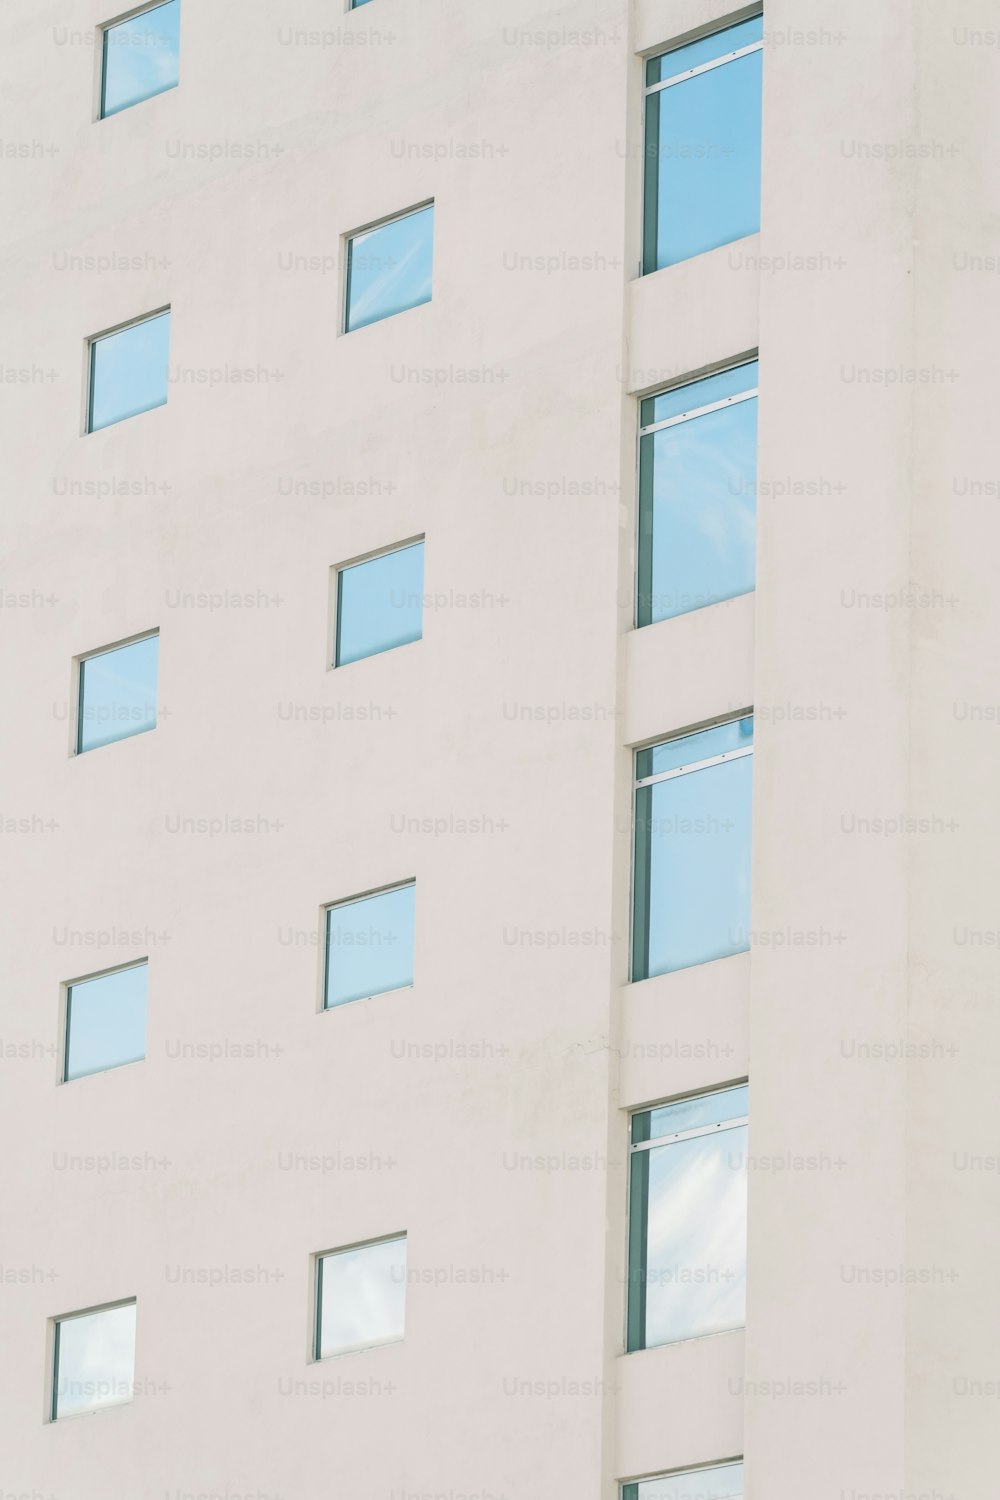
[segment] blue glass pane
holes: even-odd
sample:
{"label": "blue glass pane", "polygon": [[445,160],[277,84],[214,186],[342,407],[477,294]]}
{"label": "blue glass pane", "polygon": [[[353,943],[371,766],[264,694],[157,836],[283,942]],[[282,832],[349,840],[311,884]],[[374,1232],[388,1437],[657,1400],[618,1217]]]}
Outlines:
{"label": "blue glass pane", "polygon": [[741,1326],[745,1320],[747,1187],[746,1164],[747,1127],[743,1125],[649,1149],[647,1254],[645,1264],[645,1348],[719,1332]]}
{"label": "blue glass pane", "polygon": [[338,666],[420,639],[422,634],[423,576],[424,543],[418,543],[342,570],[338,578],[337,639],[335,661]]}
{"label": "blue glass pane", "polygon": [[638,753],[636,759],[636,776],[638,780],[706,760],[753,744],[753,719],[749,716],[742,719],[728,721],[708,729],[662,742]]}
{"label": "blue glass pane", "polygon": [[757,399],[751,398],[646,435],[640,440],[641,510],[637,623],[642,626],[750,592],[754,589],[757,428]]}
{"label": "blue glass pane", "polygon": [[101,116],[108,116],[177,85],[179,76],[179,36],[180,0],[167,0],[167,2],[117,25],[107,28],[104,34],[104,66]]}
{"label": "blue glass pane", "polygon": [[325,1006],[329,1008],[410,985],[413,981],[415,885],[411,884],[330,908],[327,912],[327,956]]}
{"label": "blue glass pane", "polygon": [[68,989],[65,1081],[143,1059],[145,1055],[148,966],[145,962],[120,971],[72,984]]}
{"label": "blue glass pane", "polygon": [[647,830],[649,910],[648,925],[647,976],[699,964],[749,948],[752,755],[655,783],[647,789],[649,818]]}
{"label": "blue glass pane", "polygon": [[88,658],[81,663],[77,750],[82,752],[155,728],[159,636],[150,637]]}
{"label": "blue glass pane", "polygon": [[89,431],[93,431],[167,403],[170,312],[165,312],[93,341],[91,348],[91,393]]}
{"label": "blue glass pane", "polygon": [[407,1240],[404,1236],[395,1239],[361,1246],[323,1256],[319,1262],[319,1321],[316,1353],[318,1358],[399,1340],[404,1337],[406,1286]]}
{"label": "blue glass pane", "polygon": [[136,1304],[134,1302],[59,1320],[56,1327],[56,1348],[52,1416],[56,1419],[131,1400],[134,1394]]}
{"label": "blue glass pane", "polygon": [[748,1112],[748,1085],[743,1085],[735,1088],[696,1096],[656,1108],[633,1117],[633,1141],[651,1140],[717,1124],[723,1121],[745,1117]]}
{"label": "blue glass pane", "polygon": [[758,383],[759,361],[753,360],[657,394],[641,401],[640,425],[644,427],[676,417],[757,388]]}
{"label": "blue glass pane", "polygon": [[365,4],[369,3],[369,0],[352,0],[351,9],[356,9]]}
{"label": "blue glass pane", "polygon": [[762,15],[713,33],[689,44],[663,53],[647,61],[646,84],[650,86],[679,75],[691,69],[757,42],[763,40],[763,16]]}
{"label": "blue glass pane", "polygon": [[687,1471],[641,1481],[637,1486],[637,1500],[744,1500],[744,1463],[739,1462],[693,1471]]}
{"label": "blue glass pane", "polygon": [[653,178],[646,191],[647,232],[644,271],[652,271],[757,232],[760,226],[760,135],[762,52],[758,51],[655,93],[647,99],[646,167]]}
{"label": "blue glass pane", "polygon": [[346,329],[350,331],[426,302],[431,299],[434,209],[430,206],[353,237],[349,245]]}

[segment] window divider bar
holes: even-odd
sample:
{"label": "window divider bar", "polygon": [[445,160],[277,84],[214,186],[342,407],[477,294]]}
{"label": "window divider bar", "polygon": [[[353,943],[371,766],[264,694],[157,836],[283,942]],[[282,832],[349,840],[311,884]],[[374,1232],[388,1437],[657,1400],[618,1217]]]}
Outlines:
{"label": "window divider bar", "polygon": [[647,86],[644,91],[646,97],[741,58],[763,49],[763,41],[758,41],[719,57],[708,61],[653,85]]}
{"label": "window divider bar", "polygon": [[708,1126],[703,1126],[642,1142],[632,1143],[630,1149],[632,1153],[647,1150],[666,1144],[716,1134],[746,1125],[750,1119],[747,1115]]}
{"label": "window divider bar", "polygon": [[688,774],[735,759],[745,757],[753,753],[753,744],[726,752],[702,761],[688,764],[649,776],[634,783],[637,789]]}
{"label": "window divider bar", "polygon": [[702,407],[691,409],[676,416],[639,428],[639,436],[643,437],[696,418],[757,397],[759,393],[759,387],[755,387],[750,390],[738,393]]}

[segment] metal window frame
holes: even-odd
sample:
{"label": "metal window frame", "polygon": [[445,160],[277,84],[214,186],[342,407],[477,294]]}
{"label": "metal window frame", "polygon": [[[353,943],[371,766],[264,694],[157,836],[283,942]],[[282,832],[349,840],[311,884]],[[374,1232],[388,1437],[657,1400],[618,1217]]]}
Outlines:
{"label": "metal window frame", "polygon": [[[85,1077],[97,1076],[123,1066],[132,1066],[134,1062],[144,1061],[146,1055],[141,1059],[135,1059],[127,1063],[117,1063],[70,1078],[68,1074],[70,1047],[70,1034],[72,1019],[72,992],[74,988],[133,969],[144,967],[149,968],[149,960],[147,955],[138,959],[130,960],[97,972],[62,982],[60,989],[60,1018],[59,1023],[61,1040],[58,1083],[62,1084],[78,1081]],[[148,984],[147,980],[147,1020],[148,1016]]]}
{"label": "metal window frame", "polygon": [[759,349],[703,373],[690,375],[661,387],[637,398],[638,423],[635,450],[635,558],[632,621],[633,629],[647,628],[639,623],[641,581],[643,492],[642,439],[667,428],[731,406],[750,399],[759,399],[759,382],[750,390],[688,410],[670,418],[642,426],[641,421],[642,402],[655,399],[661,396],[753,364],[759,365],[760,358]]}
{"label": "metal window frame", "polygon": [[621,1500],[639,1500],[639,1489],[641,1485],[663,1480],[684,1479],[690,1477],[696,1479],[699,1474],[710,1474],[715,1471],[738,1465],[744,1468],[744,1483],[740,1490],[731,1492],[729,1496],[720,1496],[717,1500],[743,1500],[745,1493],[745,1456],[739,1456],[699,1465],[695,1467],[656,1472],[621,1482],[620,1489]]}
{"label": "metal window frame", "polygon": [[635,972],[637,928],[636,919],[637,892],[636,865],[637,846],[636,835],[637,829],[636,806],[637,794],[645,786],[681,775],[704,769],[724,761],[742,757],[753,753],[754,744],[669,771],[660,773],[648,778],[638,779],[635,774],[635,758],[642,750],[650,749],[731,723],[754,717],[754,710],[752,704],[744,710],[711,723],[687,729],[680,733],[659,738],[647,744],[633,747],[633,779],[631,799],[629,937],[628,969],[629,983],[640,983],[653,976],[647,975],[637,979]]}
{"label": "metal window frame", "polygon": [[[755,52],[763,50],[763,39],[761,39],[677,74],[656,84],[644,86],[644,97],[657,93],[702,74],[716,69]],[[733,23],[707,35],[722,35],[726,31],[746,22]],[[653,58],[669,56],[671,50],[679,50],[694,43],[682,43],[681,47],[654,54]],[[756,19],[753,15],[745,21]],[[708,38],[696,38],[696,41]]]}
{"label": "metal window frame", "polygon": [[[388,995],[397,994],[414,987],[415,975],[406,984],[394,986],[390,989],[377,991],[331,1006],[327,1005],[329,973],[329,913],[339,908],[352,905],[410,887],[414,887],[414,939],[413,970],[416,966],[416,931],[415,898],[417,879],[413,876],[345,898],[323,904],[320,910],[320,958],[318,1004],[317,1008],[320,1014],[328,1014],[365,1001]],[[347,1249],[360,1247],[353,1245],[341,1248]],[[364,1240],[358,1244],[370,1243]]]}
{"label": "metal window frame", "polygon": [[[76,1417],[93,1415],[97,1411],[134,1402],[135,1365],[137,1360],[138,1342],[138,1332],[137,1295],[127,1297],[62,1314],[56,1315],[49,1319],[51,1330],[51,1376],[48,1403],[48,1422],[72,1420]],[[126,1306],[136,1306],[136,1337],[133,1352],[133,1395],[102,1403],[103,1407],[89,1407],[61,1418],[58,1413],[58,1379],[60,1340],[60,1331],[62,1324],[100,1313],[113,1311]]]}
{"label": "metal window frame", "polygon": [[[341,237],[343,245],[343,275],[341,301],[340,337],[372,325],[368,324],[351,327],[350,319],[351,278],[354,242],[362,236],[430,209],[435,210],[434,229],[437,223],[436,212],[437,201],[435,197],[429,197],[403,210],[396,211],[344,233]],[[432,259],[434,243],[432,234]],[[401,311],[413,311],[412,307]],[[417,306],[427,305],[422,303]]]}
{"label": "metal window frame", "polygon": [[[101,23],[97,29],[100,34],[100,54],[98,66],[96,122],[110,118],[128,109],[177,87],[179,83],[172,83],[110,113],[105,112],[107,62],[108,58],[108,39],[111,32],[143,15],[164,7],[174,0],[149,0],[149,3],[141,4],[107,22]],[[178,35],[178,81],[180,40]],[[178,0],[178,15],[180,12],[180,5]]]}
{"label": "metal window frame", "polygon": [[330,620],[328,634],[332,641],[332,659],[327,662],[327,670],[338,670],[343,666],[352,665],[354,660],[369,660],[369,656],[360,657],[346,663],[340,661],[340,640],[342,617],[342,594],[341,579],[343,574],[353,569],[417,546],[426,546],[426,533],[422,533],[401,542],[391,543],[342,563],[332,565]]}
{"label": "metal window frame", "polygon": [[[625,1354],[639,1352],[647,1348],[644,1337],[641,1343],[632,1344],[631,1335],[634,1321],[645,1327],[645,1280],[640,1281],[641,1300],[638,1309],[633,1303],[633,1274],[638,1246],[634,1242],[633,1231],[635,1206],[633,1197],[634,1185],[633,1160],[651,1148],[677,1144],[683,1140],[716,1135],[726,1130],[749,1126],[749,1114],[644,1142],[628,1142],[625,1225],[626,1229],[625,1262],[626,1266],[623,1344]],[[726,1093],[736,1088],[749,1087],[749,1077],[711,1088],[698,1090],[660,1103],[628,1111],[627,1127],[631,1136],[631,1122],[638,1116],[652,1113],[657,1109]],[[645,1215],[637,1238],[642,1248],[641,1265],[645,1265],[648,1252],[648,1201],[643,1207]],[[700,1467],[720,1467],[719,1463]],[[689,1342],[687,1337],[676,1342]]]}
{"label": "metal window frame", "polygon": [[384,1244],[402,1241],[407,1243],[407,1263],[409,1230],[401,1230],[328,1250],[314,1253],[313,1302],[312,1336],[311,1340],[312,1362],[319,1362],[370,1349],[379,1348],[403,1341],[405,1337],[405,1282],[404,1287],[404,1333],[372,1342],[355,1345],[327,1354],[321,1353],[323,1284],[323,1262],[327,1259],[354,1251],[371,1248]]}

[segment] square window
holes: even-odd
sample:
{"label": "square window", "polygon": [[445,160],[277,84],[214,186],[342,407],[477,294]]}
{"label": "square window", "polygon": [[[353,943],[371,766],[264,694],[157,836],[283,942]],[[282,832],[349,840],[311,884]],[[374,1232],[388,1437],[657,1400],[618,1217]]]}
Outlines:
{"label": "square window", "polygon": [[748,1089],[746,1085],[696,1096],[632,1115],[630,1174],[627,1348],[629,1352],[738,1328],[745,1322]]}
{"label": "square window", "polygon": [[168,396],[168,367],[170,314],[168,310],[143,319],[117,331],[95,336],[90,342],[90,377],[88,411],[88,431],[93,432],[128,418],[166,404]]}
{"label": "square window", "polygon": [[315,1358],[320,1359],[333,1355],[403,1340],[405,1324],[406,1272],[407,1239],[402,1235],[317,1256]]}
{"label": "square window", "polygon": [[51,1415],[52,1420],[131,1401],[134,1395],[136,1304],[134,1300],[56,1319],[55,1332]]}
{"label": "square window", "polygon": [[632,980],[638,980],[713,960],[749,949],[753,719],[749,716],[666,741],[637,753],[635,786]]}
{"label": "square window", "polygon": [[424,545],[421,541],[339,569],[337,576],[336,635],[334,665],[339,666],[421,639],[422,634]]}
{"label": "square window", "polygon": [[691,1470],[679,1471],[622,1486],[622,1500],[743,1500],[744,1490],[743,1463],[740,1461]]}
{"label": "square window", "polygon": [[177,86],[179,79],[179,42],[180,0],[167,0],[123,21],[104,26],[100,115],[104,118]]}
{"label": "square window", "polygon": [[324,1008],[329,1008],[410,986],[413,982],[415,883],[411,882],[381,892],[332,905],[326,909],[326,947]]}
{"label": "square window", "polygon": [[77,732],[77,754],[156,728],[157,719],[158,632],[136,641],[89,655],[80,661]]}
{"label": "square window", "polygon": [[755,583],[755,528],[758,362],[754,360],[642,400],[640,407],[640,449],[637,626],[642,626],[752,591]]}
{"label": "square window", "polygon": [[67,1081],[141,1060],[145,1057],[148,962],[144,961],[104,974],[74,981],[66,986],[66,1026],[63,1081]]}
{"label": "square window", "polygon": [[349,237],[348,250],[345,331],[349,332],[431,300],[434,208],[431,204]]}
{"label": "square window", "polygon": [[648,273],[759,231],[760,220],[761,100],[763,21],[760,15],[649,59],[646,71],[646,96],[643,272]]}

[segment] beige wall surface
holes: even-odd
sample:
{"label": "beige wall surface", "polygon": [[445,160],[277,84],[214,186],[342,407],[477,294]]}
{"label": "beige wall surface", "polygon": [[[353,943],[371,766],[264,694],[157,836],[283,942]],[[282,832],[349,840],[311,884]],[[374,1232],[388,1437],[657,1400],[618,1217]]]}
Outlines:
{"label": "beige wall surface", "polygon": [[[0,1493],[115,1500],[173,1494],[530,1500],[559,1493],[614,1500],[621,1481],[746,1454],[747,1500],[994,1500],[1000,1207],[996,1125],[1000,687],[992,329],[996,326],[997,16],[985,0],[946,10],[925,0],[774,0],[766,7],[762,233],[640,279],[643,53],[739,12],[722,0],[373,0],[353,14],[326,0],[271,6],[183,0],[180,87],[95,123],[97,0],[7,0],[0,21],[0,447],[4,468],[0,776],[5,882],[0,1009],[0,1117],[5,1141],[0,1222]],[[623,1354],[629,1111],[750,1076],[749,1294],[746,1331]],[[752,952],[628,984],[632,749],[753,704],[756,716]],[[760,348],[757,594],[633,632],[637,394]],[[409,1236],[405,1341],[317,1363],[308,1357],[313,1253],[402,1230]],[[410,877],[417,882],[414,987],[318,1013],[322,905]],[[329,672],[330,568],[423,533],[427,596],[421,642]],[[46,1422],[47,1329],[53,1316],[134,1295],[138,1300],[137,1399],[93,1416]],[[342,337],[344,234],[430,198],[436,203],[432,302]],[[58,1086],[60,985],[144,955],[150,961],[147,1059]],[[77,758],[69,753],[73,658],[153,628],[161,632],[157,730]],[[170,397],[164,407],[82,437],[87,336],[170,304]],[[252,832],[198,831],[198,819],[251,820]]]}

